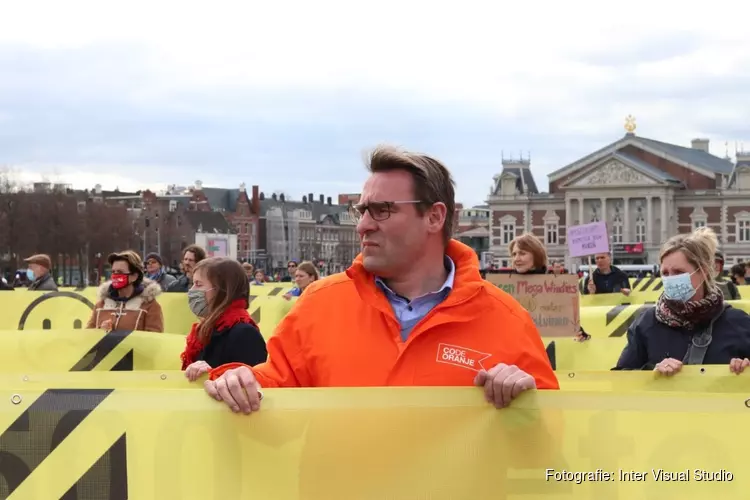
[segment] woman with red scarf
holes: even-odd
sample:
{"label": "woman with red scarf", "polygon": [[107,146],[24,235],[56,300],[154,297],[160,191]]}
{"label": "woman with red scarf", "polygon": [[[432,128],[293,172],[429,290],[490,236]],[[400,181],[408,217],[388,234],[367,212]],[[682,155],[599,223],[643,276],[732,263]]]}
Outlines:
{"label": "woman with red scarf", "polygon": [[190,381],[197,380],[200,376],[214,368],[227,363],[238,362],[253,366],[266,361],[267,355],[266,345],[257,325],[248,313],[249,301],[249,284],[244,270],[238,262],[225,258],[209,258],[198,263],[193,272],[193,286],[188,292],[189,309],[200,319],[193,326],[186,340],[186,347],[182,355],[182,368]]}

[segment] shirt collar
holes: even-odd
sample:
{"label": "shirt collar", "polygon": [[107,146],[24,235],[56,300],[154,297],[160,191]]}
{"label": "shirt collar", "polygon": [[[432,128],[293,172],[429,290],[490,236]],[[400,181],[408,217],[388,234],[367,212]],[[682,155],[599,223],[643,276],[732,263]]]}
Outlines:
{"label": "shirt collar", "polygon": [[[455,264],[451,258],[446,255],[444,258],[444,265],[448,273],[446,280],[439,290],[429,293],[440,293],[452,290],[454,286],[454,284],[456,269]],[[384,291],[393,295],[397,295],[394,291],[390,289],[382,278],[376,276],[375,279],[377,285]]]}

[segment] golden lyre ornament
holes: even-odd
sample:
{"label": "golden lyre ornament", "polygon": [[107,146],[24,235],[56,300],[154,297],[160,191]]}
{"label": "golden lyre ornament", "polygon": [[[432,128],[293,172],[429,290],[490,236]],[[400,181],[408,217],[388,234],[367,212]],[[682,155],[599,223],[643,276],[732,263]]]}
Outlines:
{"label": "golden lyre ornament", "polygon": [[632,115],[628,115],[626,118],[624,127],[627,132],[627,133],[632,134],[636,129],[636,119]]}

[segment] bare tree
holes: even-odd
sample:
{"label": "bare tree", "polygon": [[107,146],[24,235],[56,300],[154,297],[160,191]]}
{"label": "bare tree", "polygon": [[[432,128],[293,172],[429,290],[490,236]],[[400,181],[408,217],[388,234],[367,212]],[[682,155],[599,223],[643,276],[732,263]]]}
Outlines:
{"label": "bare tree", "polygon": [[32,191],[16,181],[12,171],[4,169],[0,171],[0,268],[15,270],[20,267],[22,258],[37,253],[47,253],[52,259],[55,274],[64,276],[68,282],[76,268],[81,283],[87,282],[86,270],[91,271],[91,265],[96,263],[98,254],[102,260],[110,253],[132,247],[130,239],[133,232],[129,213],[125,206],[111,206],[91,200],[88,192],[76,192],[62,188]]}
{"label": "bare tree", "polygon": [[[12,177],[9,169],[0,169],[0,266],[4,269],[11,267],[14,253],[14,246],[12,236],[16,219],[12,214],[16,207],[15,202],[15,193],[17,190],[17,186]],[[13,272],[9,268],[7,272]]]}

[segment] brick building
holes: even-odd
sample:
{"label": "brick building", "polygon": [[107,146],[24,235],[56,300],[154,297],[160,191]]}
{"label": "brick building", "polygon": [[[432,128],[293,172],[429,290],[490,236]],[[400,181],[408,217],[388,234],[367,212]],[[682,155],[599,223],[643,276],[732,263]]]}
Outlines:
{"label": "brick building", "polygon": [[[169,267],[177,267],[181,257],[182,248],[195,242],[195,233],[202,229],[197,217],[188,217],[187,211],[210,211],[204,196],[180,190],[171,189],[162,194],[156,194],[149,190],[127,193],[116,191],[102,191],[101,186],[97,185],[94,190],[95,198],[111,206],[124,206],[130,215],[131,235],[130,248],[140,251],[143,255],[153,252],[159,253]],[[191,222],[196,222],[195,227]]]}
{"label": "brick building", "polygon": [[626,125],[627,132],[624,137],[549,174],[549,193],[540,193],[535,185],[529,159],[503,160],[503,171],[495,177],[489,200],[491,243],[496,265],[508,265],[507,246],[514,237],[528,231],[542,238],[546,244],[550,258],[564,260],[568,267],[576,264],[567,254],[565,235],[567,226],[605,220],[608,225],[615,262],[621,264],[654,264],[658,262],[659,247],[670,235],[689,232],[697,227],[708,225],[716,231],[728,264],[750,260],[750,152],[738,152],[736,162],[710,154],[708,139],[694,139],[690,148],[635,136],[635,124],[631,119]]}
{"label": "brick building", "polygon": [[241,183],[239,189],[205,188],[198,182],[193,192],[194,197],[204,197],[210,210],[221,212],[237,235],[237,255],[240,260],[257,261],[263,252],[263,246],[259,246],[260,238],[259,234],[260,220],[259,186],[252,186],[252,195],[248,196],[245,183]]}
{"label": "brick building", "polygon": [[490,211],[489,207],[485,205],[466,208],[460,203],[456,203],[456,214],[454,218],[453,232],[454,238],[466,244],[474,249],[479,259],[482,254],[490,250]]}
{"label": "brick building", "polygon": [[346,269],[360,251],[360,245],[355,223],[348,211],[350,198],[345,197],[343,204],[334,204],[332,198],[320,194],[316,200],[313,193],[303,196],[302,201],[289,200],[283,195],[272,194],[270,199],[259,193],[260,219],[259,244],[266,249],[267,260],[266,267],[276,270],[285,270],[288,260],[304,261],[309,260],[319,264],[328,273],[338,272]]}

